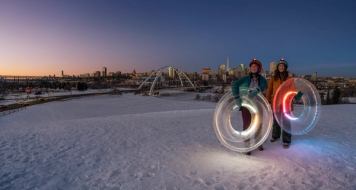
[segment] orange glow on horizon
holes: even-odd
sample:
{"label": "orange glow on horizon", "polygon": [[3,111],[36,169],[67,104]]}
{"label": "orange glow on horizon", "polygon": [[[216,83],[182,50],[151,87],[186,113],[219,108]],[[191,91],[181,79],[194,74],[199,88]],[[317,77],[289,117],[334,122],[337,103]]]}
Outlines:
{"label": "orange glow on horizon", "polygon": [[[81,63],[73,64],[63,64],[63,67],[59,64],[45,64],[41,63],[33,64],[19,62],[15,62],[4,61],[0,58],[0,75],[5,76],[47,76],[51,75],[60,76],[63,69],[65,75],[78,75],[88,73],[92,74],[96,71],[102,71],[102,67],[106,66],[109,72],[115,72],[120,71],[124,73],[131,73],[134,69],[138,72],[148,72],[156,68],[139,68],[131,66],[115,65],[109,65],[97,66],[97,64],[85,64]],[[3,63],[5,62],[8,64]]]}

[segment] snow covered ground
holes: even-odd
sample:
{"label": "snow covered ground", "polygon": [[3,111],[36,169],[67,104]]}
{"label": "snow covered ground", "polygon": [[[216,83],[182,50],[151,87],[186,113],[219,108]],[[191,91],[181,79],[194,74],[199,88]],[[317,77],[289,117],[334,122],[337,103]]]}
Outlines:
{"label": "snow covered ground", "polygon": [[254,151],[250,157],[230,151],[220,145],[212,129],[212,119],[215,103],[191,100],[185,96],[162,98],[125,94],[121,96],[112,96],[108,95],[80,98],[32,106],[22,111],[2,117],[0,117],[0,189],[173,189],[212,189],[216,190],[233,189],[356,189],[356,117],[356,105],[342,105],[324,106],[321,118],[317,127],[309,135],[294,137],[290,149],[283,149],[279,142],[265,142],[265,152]]}
{"label": "snow covered ground", "polygon": [[[54,90],[47,92],[43,92],[43,93],[39,95],[35,95],[34,93],[27,95],[27,93],[12,93],[6,96],[5,96],[4,100],[0,100],[0,105],[7,105],[25,101],[37,98],[42,98],[63,96],[74,95],[90,94],[101,93],[105,93],[110,92],[114,89],[89,89],[85,91],[71,90],[73,91],[63,90]],[[125,90],[127,90],[127,88],[122,88]]]}
{"label": "snow covered ground", "polygon": [[345,103],[351,103],[356,104],[356,97],[344,97],[344,99],[343,97],[341,101]]}

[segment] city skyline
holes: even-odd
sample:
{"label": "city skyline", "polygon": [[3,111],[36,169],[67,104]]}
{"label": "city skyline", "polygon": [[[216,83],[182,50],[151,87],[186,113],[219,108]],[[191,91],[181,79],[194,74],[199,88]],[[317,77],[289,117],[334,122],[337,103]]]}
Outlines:
{"label": "city skyline", "polygon": [[356,77],[356,40],[353,36],[356,32],[356,25],[354,21],[356,4],[352,1],[270,1],[266,2],[248,1],[149,1],[75,1],[5,1],[0,2],[0,75],[60,75],[61,70],[77,75],[98,70],[105,65],[112,71],[130,72],[134,69],[139,72],[147,72],[169,64],[190,72],[200,72],[203,67],[210,67],[215,71],[229,56],[231,67],[236,67],[242,63],[247,64],[253,58],[261,59],[266,71],[269,67],[269,63],[283,57],[289,61],[291,71],[297,74],[310,74],[316,72],[321,76],[337,76]]}
{"label": "city skyline", "polygon": [[[149,74],[158,70],[161,68],[148,70],[147,71],[137,72],[136,69],[130,70],[132,71],[123,72],[120,70],[110,70],[104,66],[102,67],[106,69],[105,71],[97,69],[92,71],[86,72],[77,73],[73,74],[74,73],[68,73],[63,70],[59,72],[61,74],[30,75],[6,75],[0,74],[0,77],[6,77],[4,78],[15,77],[36,77],[34,78],[43,77],[62,77],[66,78],[77,77],[81,78],[94,77],[108,77],[117,76],[123,74]],[[356,79],[356,76],[340,76],[336,75],[332,76],[321,75],[317,72],[305,73],[295,73],[290,70],[290,74],[291,74],[297,77],[306,77],[308,76],[313,77],[315,74],[315,77],[330,78],[337,78]],[[204,78],[203,76],[206,72],[207,68],[211,73],[208,75],[220,75],[220,68],[216,68],[216,69],[208,67],[204,67],[199,70],[187,72],[186,70],[181,72],[192,74],[196,73],[200,75]],[[249,69],[246,64],[240,64],[235,67],[229,67],[229,69],[225,70],[226,74],[232,76],[240,75],[235,72],[241,72],[241,65],[244,65],[245,71],[249,73]],[[261,73],[264,75],[273,75],[274,71],[270,71],[271,65],[270,68],[264,68]],[[167,68],[165,72],[170,75],[171,72],[169,68],[174,66],[169,66],[163,67]],[[271,62],[270,64],[274,64],[274,68],[277,63]],[[225,64],[220,64],[219,67],[223,65],[227,66],[226,62]]]}

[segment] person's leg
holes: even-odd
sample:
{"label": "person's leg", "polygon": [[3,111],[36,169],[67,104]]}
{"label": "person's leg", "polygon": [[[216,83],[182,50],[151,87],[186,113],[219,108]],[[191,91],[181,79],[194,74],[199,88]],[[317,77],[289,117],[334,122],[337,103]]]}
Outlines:
{"label": "person's leg", "polygon": [[291,142],[291,134],[286,131],[291,131],[291,126],[289,125],[291,125],[289,120],[286,119],[282,122],[284,122],[284,126],[285,130],[282,130],[282,139],[283,143],[287,143],[290,144]]}
{"label": "person's leg", "polygon": [[273,121],[273,125],[272,136],[272,140],[271,140],[272,142],[275,141],[275,140],[280,138],[281,133],[281,129],[278,123],[275,118],[274,116]]}
{"label": "person's leg", "polygon": [[[256,138],[259,134],[260,136],[262,132],[262,125],[260,125],[260,127],[257,132],[256,134]],[[259,151],[263,151],[264,149],[262,143],[258,148]]]}
{"label": "person's leg", "polygon": [[248,109],[244,107],[241,108],[241,109],[243,124],[243,130],[245,130],[250,126],[251,122],[251,115]]}
{"label": "person's leg", "polygon": [[[256,139],[262,136],[262,124],[260,124],[258,129],[255,135],[255,139]],[[263,145],[260,145],[258,148],[259,151],[263,151],[264,149]]]}
{"label": "person's leg", "polygon": [[[248,129],[251,123],[251,114],[247,108],[243,107],[242,106],[241,111],[243,123],[243,130],[244,130]],[[245,153],[248,155],[249,155],[252,153],[250,152]],[[248,144],[249,142],[249,140],[244,141]]]}
{"label": "person's leg", "polygon": [[285,117],[283,121],[283,125],[284,129],[282,131],[282,135],[283,147],[285,148],[289,148],[289,146],[291,142],[291,134],[286,131],[289,131],[290,133],[291,129],[291,125],[290,121],[286,118]]}
{"label": "person's leg", "polygon": [[283,143],[287,143],[290,144],[291,142],[291,136],[293,135],[290,134],[284,130],[283,129],[282,136]]}
{"label": "person's leg", "polygon": [[[249,125],[250,127],[252,116],[248,109],[243,107],[242,108],[241,113],[242,111],[243,125],[243,130],[244,130],[248,129]],[[261,127],[263,126],[260,126],[255,135],[255,137],[259,135],[260,135],[261,131]],[[252,143],[256,140],[255,139],[251,139],[247,141],[245,141],[251,144]],[[265,150],[264,149],[262,145],[257,148],[261,151]],[[249,155],[252,153],[250,152],[245,153],[248,155]]]}

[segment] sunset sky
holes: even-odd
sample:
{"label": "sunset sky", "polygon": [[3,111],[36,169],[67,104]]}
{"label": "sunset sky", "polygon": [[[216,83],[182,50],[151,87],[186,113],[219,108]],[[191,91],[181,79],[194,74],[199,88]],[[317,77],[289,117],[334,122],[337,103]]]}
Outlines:
{"label": "sunset sky", "polygon": [[90,73],[105,66],[111,71],[131,72],[134,68],[140,72],[155,69],[165,65],[173,65],[186,71],[200,71],[202,67],[211,67],[215,70],[229,55],[231,65],[236,66],[241,63],[248,63],[251,58],[255,57],[261,60],[267,69],[270,62],[284,56],[289,62],[291,71],[300,74],[308,74],[315,72],[325,76],[356,76],[356,1],[348,0],[271,1],[239,0],[114,0],[95,1],[89,0],[0,0],[0,75],[59,75],[62,69],[67,74]]}

